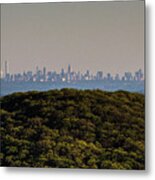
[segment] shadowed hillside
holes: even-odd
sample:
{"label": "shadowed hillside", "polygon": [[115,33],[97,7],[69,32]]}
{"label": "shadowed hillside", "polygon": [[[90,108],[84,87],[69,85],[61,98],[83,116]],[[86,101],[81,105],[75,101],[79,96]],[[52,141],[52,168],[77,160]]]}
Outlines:
{"label": "shadowed hillside", "polygon": [[144,154],[144,95],[136,93],[131,93],[122,91],[114,92],[106,92],[99,90],[85,90],[64,89],[60,90],[53,90],[45,92],[38,92],[16,93],[1,98],[1,144],[1,166],[46,167],[75,168],[88,168],[111,169],[145,169]]}

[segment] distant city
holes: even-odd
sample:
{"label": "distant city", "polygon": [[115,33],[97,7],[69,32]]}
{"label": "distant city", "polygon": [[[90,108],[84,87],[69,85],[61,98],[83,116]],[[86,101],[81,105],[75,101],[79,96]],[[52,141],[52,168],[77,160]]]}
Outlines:
{"label": "distant city", "polygon": [[35,72],[28,70],[27,72],[12,74],[8,72],[8,64],[6,60],[5,62],[5,71],[3,76],[1,76],[1,80],[5,82],[64,82],[68,83],[72,82],[89,81],[101,81],[99,80],[112,81],[143,81],[144,79],[144,74],[142,70],[140,69],[136,71],[136,72],[132,74],[131,72],[124,72],[124,75],[122,76],[118,74],[114,75],[114,76],[110,73],[104,74],[103,71],[97,71],[96,74],[93,74],[89,71],[91,70],[86,70],[85,73],[81,73],[80,71],[76,72],[73,70],[72,69],[70,64],[69,64],[67,69],[66,72],[64,68],[61,69],[61,72],[52,71],[47,71],[45,66],[41,71],[37,65],[36,70]]}

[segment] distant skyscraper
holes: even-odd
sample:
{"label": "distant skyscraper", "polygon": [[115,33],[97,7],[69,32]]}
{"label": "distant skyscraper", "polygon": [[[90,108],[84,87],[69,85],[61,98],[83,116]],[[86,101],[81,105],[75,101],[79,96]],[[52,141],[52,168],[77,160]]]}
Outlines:
{"label": "distant skyscraper", "polygon": [[124,76],[125,78],[125,80],[130,81],[128,80],[132,80],[132,76],[131,72],[125,72]]}
{"label": "distant skyscraper", "polygon": [[43,67],[43,81],[46,81],[46,67]]}
{"label": "distant skyscraper", "polygon": [[86,76],[89,77],[90,75],[90,71],[88,69],[86,72]]}
{"label": "distant skyscraper", "polygon": [[98,80],[102,80],[103,76],[103,72],[102,71],[98,71],[96,75],[96,79]]}
{"label": "distant skyscraper", "polygon": [[139,81],[142,80],[143,76],[142,70],[140,68],[139,70],[135,72],[135,79]]}
{"label": "distant skyscraper", "polygon": [[43,67],[43,75],[46,76],[46,67]]}
{"label": "distant skyscraper", "polygon": [[107,80],[110,80],[108,81],[112,80],[112,77],[110,73],[107,73]]}
{"label": "distant skyscraper", "polygon": [[69,63],[68,68],[68,74],[72,73],[71,72],[71,67]]}
{"label": "distant skyscraper", "polygon": [[120,80],[120,78],[119,74],[116,74],[115,76],[115,80],[118,81]]}
{"label": "distant skyscraper", "polygon": [[61,77],[64,77],[65,73],[64,69],[62,67],[61,72]]}
{"label": "distant skyscraper", "polygon": [[8,72],[8,64],[6,60],[5,62],[5,78],[7,76]]}

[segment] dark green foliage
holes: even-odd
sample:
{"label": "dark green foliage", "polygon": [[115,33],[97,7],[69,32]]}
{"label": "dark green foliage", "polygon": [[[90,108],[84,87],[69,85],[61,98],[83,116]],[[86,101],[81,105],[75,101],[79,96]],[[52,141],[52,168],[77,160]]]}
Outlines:
{"label": "dark green foliage", "polygon": [[16,93],[1,98],[1,152],[0,157],[2,166],[45,167],[77,168],[132,169],[145,169],[144,148],[144,124],[144,95],[136,93],[131,93],[122,91],[114,92],[106,92],[99,90],[85,90],[63,89],[61,90],[53,90],[46,92],[38,92]]}

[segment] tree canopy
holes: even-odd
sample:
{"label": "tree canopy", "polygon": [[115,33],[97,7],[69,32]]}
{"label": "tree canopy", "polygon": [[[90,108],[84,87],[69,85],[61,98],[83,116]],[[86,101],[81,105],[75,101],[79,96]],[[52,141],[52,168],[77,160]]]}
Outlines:
{"label": "tree canopy", "polygon": [[63,89],[61,90],[52,90],[45,92],[37,92],[35,91],[23,93],[16,93],[2,97],[0,98],[1,108],[0,112],[1,118],[1,150],[0,157],[2,166],[29,167],[48,167],[71,168],[87,168],[110,169],[145,169],[145,151],[144,142],[145,138],[144,107],[144,95],[137,93],[132,93],[123,91],[111,92],[107,92],[99,90],[85,90]]}

